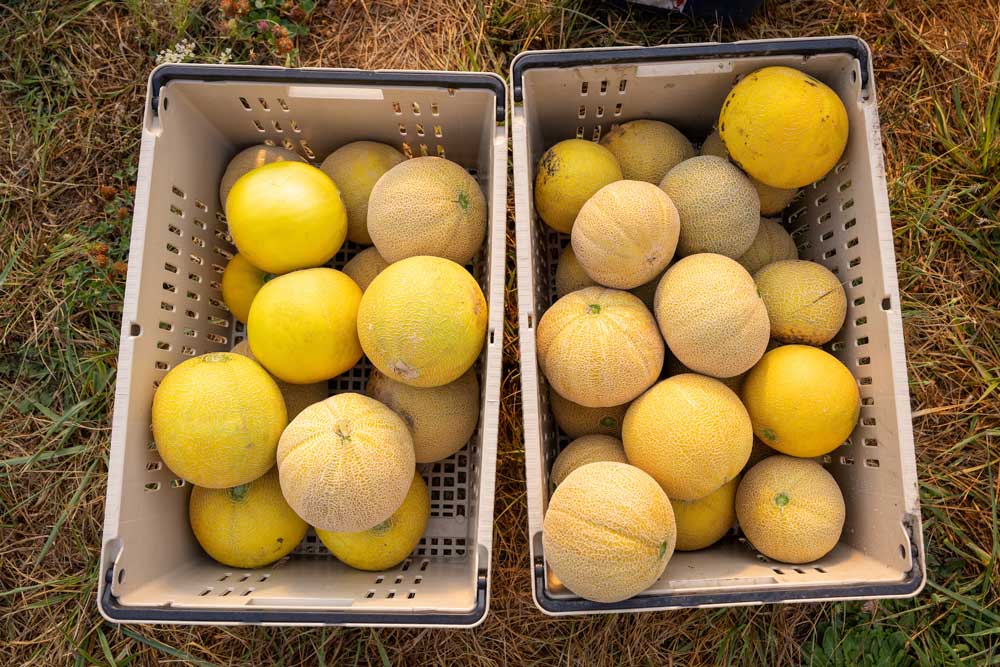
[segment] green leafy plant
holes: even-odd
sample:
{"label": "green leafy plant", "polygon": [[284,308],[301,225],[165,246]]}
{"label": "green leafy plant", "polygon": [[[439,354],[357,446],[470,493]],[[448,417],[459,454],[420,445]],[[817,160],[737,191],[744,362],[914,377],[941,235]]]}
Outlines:
{"label": "green leafy plant", "polygon": [[308,22],[316,4],[316,0],[220,0],[220,9],[226,18],[225,26],[231,38],[241,41],[251,48],[264,47],[272,53],[285,58],[290,64],[297,50],[296,39],[308,33]]}

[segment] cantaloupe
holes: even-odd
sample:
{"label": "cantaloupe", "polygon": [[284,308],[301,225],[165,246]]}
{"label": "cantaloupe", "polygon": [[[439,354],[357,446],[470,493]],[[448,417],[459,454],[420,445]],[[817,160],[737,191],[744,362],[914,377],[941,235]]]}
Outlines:
{"label": "cantaloupe", "polygon": [[[786,208],[795,198],[799,191],[797,188],[784,189],[770,186],[752,177],[749,177],[760,199],[760,210],[762,216],[777,215]],[[701,149],[701,155],[712,155],[729,160],[730,155],[716,129],[704,142]]]}
{"label": "cantaloupe", "polygon": [[550,388],[549,395],[549,406],[558,427],[569,437],[575,439],[588,434],[602,434],[621,438],[621,424],[629,403],[616,406],[600,407],[591,408],[583,406],[566,399]]}
{"label": "cantaloupe", "polygon": [[421,256],[394,262],[375,278],[363,295],[358,313],[358,332],[363,350],[373,365],[390,378],[417,387],[435,387],[455,381],[471,367],[481,352],[485,338],[488,318],[487,305],[480,286],[467,270],[447,258]]}
{"label": "cantaloupe", "polygon": [[571,293],[555,302],[543,315],[536,330],[536,348],[540,367],[554,390],[567,399],[586,407],[617,406],[632,400],[655,382],[662,368],[664,356],[664,347],[653,317],[638,298],[626,292],[599,287],[590,287]]}
{"label": "cantaloupe", "polygon": [[479,385],[475,372],[471,369],[453,382],[436,387],[424,388],[411,386],[387,377],[374,368],[368,378],[365,391],[370,396],[383,403],[404,419],[412,434],[417,463],[435,462],[448,457],[463,448],[474,434],[480,413],[480,398]]}
{"label": "cantaloupe", "polygon": [[586,464],[602,461],[609,461],[623,463],[627,462],[621,439],[606,435],[585,435],[570,442],[558,455],[553,463],[550,475],[552,487],[558,486],[570,473]]}
{"label": "cantaloupe", "polygon": [[733,526],[736,520],[735,505],[735,497],[739,479],[734,478],[715,491],[702,498],[690,501],[677,500],[671,499],[677,528],[677,539],[676,550],[681,551],[692,551],[707,548],[725,536]]}
{"label": "cantaloupe", "polygon": [[846,513],[842,492],[831,474],[815,461],[783,456],[772,456],[757,464],[744,475],[736,494],[736,510],[741,530],[752,545],[764,555],[778,561],[795,564],[811,562],[823,557],[837,545],[843,529]]}
{"label": "cantaloupe", "polygon": [[481,248],[487,229],[487,208],[485,196],[476,180],[461,166],[444,158],[427,156],[407,160],[390,169],[374,186],[369,199],[367,223],[370,236],[381,256],[391,263],[414,256],[429,255],[446,258],[463,265],[472,261]]}
{"label": "cantaloupe", "polygon": [[281,487],[284,497],[299,516],[318,529],[334,532],[355,532],[368,530],[388,519],[402,504],[410,488],[415,470],[415,461],[412,437],[404,421],[396,413],[375,399],[357,393],[341,393],[308,407],[294,419],[282,433],[277,451],[277,460]]}
{"label": "cantaloupe", "polygon": [[245,323],[248,318],[250,307],[256,294],[269,278],[269,274],[255,267],[241,254],[237,253],[227,264],[222,275],[221,286],[224,302],[232,314],[240,321]]}
{"label": "cantaloupe", "polygon": [[[305,408],[328,397],[329,393],[327,383],[323,382],[308,384],[293,384],[287,383],[277,378],[273,378],[278,386],[284,400],[289,421],[293,419]],[[243,340],[233,347],[232,353],[244,356],[256,362],[255,358],[247,341]]]}
{"label": "cantaloupe", "polygon": [[363,293],[377,275],[390,265],[379,253],[376,248],[370,247],[360,252],[344,264],[342,271],[351,278],[358,285]]}
{"label": "cantaloupe", "polygon": [[198,542],[211,558],[226,566],[242,569],[253,569],[273,563],[292,552],[305,536],[309,525],[295,514],[282,495],[276,467],[256,480],[231,488],[213,489],[197,486],[192,489],[189,501],[189,519],[192,530]]}
{"label": "cantaloupe", "polygon": [[328,156],[319,167],[339,186],[347,212],[347,238],[352,242],[364,245],[371,245],[372,239],[368,232],[367,220],[369,198],[376,183],[387,171],[405,160],[404,155],[391,146],[373,141],[355,141],[342,146]]}
{"label": "cantaloupe", "polygon": [[752,275],[763,267],[774,262],[785,260],[794,260],[798,258],[797,249],[794,241],[790,235],[779,222],[766,218],[761,218],[758,232],[750,248],[736,260]]}
{"label": "cantaloupe", "polygon": [[655,120],[642,119],[623,123],[602,137],[600,143],[611,151],[619,161],[624,179],[643,181],[657,185],[671,168],[683,161],[695,156],[695,151],[690,141],[678,130],[670,124]]}
{"label": "cantaloupe", "polygon": [[555,144],[544,153],[538,163],[534,187],[535,211],[547,225],[559,232],[569,233],[580,209],[589,198],[605,185],[624,178],[616,157],[610,150],[593,142],[580,139],[569,139]]}
{"label": "cantaloupe", "polygon": [[243,149],[230,160],[220,182],[219,191],[220,203],[224,210],[230,189],[241,176],[258,167],[275,162],[284,161],[307,162],[294,151],[282,147],[260,144]]}
{"label": "cantaloupe", "polygon": [[243,356],[222,352],[213,352],[188,359],[171,369],[162,380],[152,399],[152,431],[157,450],[167,467],[179,477],[195,485],[208,488],[228,488],[251,482],[267,472],[274,464],[278,439],[287,423],[286,407],[278,387],[263,368]]}
{"label": "cantaloupe", "polygon": [[576,595],[596,602],[617,602],[639,594],[653,584],[662,574],[674,552],[676,531],[672,508],[666,494],[650,476],[630,465],[614,462],[597,462],[580,467],[567,476],[551,496],[543,523],[543,548],[546,562],[558,579]]}
{"label": "cantaloupe", "polygon": [[672,500],[694,500],[706,496],[737,476],[750,456],[753,432],[747,411],[734,392],[717,380],[696,374],[673,376],[658,383],[629,406],[623,425],[623,442],[628,461],[648,473],[660,484]]}
{"label": "cantaloupe", "polygon": [[659,186],[671,199],[678,211],[681,225],[677,251],[681,257],[699,253],[718,253],[732,258],[739,257],[750,247],[759,227],[760,211],[759,197],[747,177],[737,168],[724,159],[711,156],[698,156],[682,162],[667,173]]}
{"label": "cantaloupe", "polygon": [[557,297],[561,298],[573,291],[584,288],[597,285],[596,281],[589,277],[576,257],[571,244],[564,248],[559,257],[554,278]]}
{"label": "cantaloupe", "polygon": [[754,274],[755,283],[768,312],[772,336],[782,342],[821,345],[833,339],[843,325],[847,311],[846,293],[837,276],[825,267],[817,263],[803,260],[785,260],[766,265]]}
{"label": "cantaloupe", "polygon": [[769,339],[770,327],[765,306],[757,292],[753,279],[736,261],[718,254],[697,254],[680,260],[671,267],[660,281],[655,298],[655,312],[660,329],[671,351],[683,365],[696,372],[717,377],[732,377],[743,373],[753,366],[763,355]]}
{"label": "cantaloupe", "polygon": [[[674,355],[668,353],[666,363],[667,376],[675,376],[695,372],[681,363]],[[737,394],[741,392],[742,383],[746,374],[745,372],[731,377],[720,378],[716,378]]]}
{"label": "cantaloupe", "polygon": [[621,180],[603,187],[586,202],[578,214],[572,230],[572,245],[574,254],[588,276],[599,284],[620,289],[631,289],[647,283],[661,273],[673,258],[680,231],[678,212],[668,196],[656,186],[643,181]]}

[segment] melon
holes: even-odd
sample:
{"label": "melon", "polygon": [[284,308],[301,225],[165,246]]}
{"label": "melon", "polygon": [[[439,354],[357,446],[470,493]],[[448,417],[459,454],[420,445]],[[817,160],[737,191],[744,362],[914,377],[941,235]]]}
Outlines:
{"label": "melon", "polygon": [[845,522],[846,510],[843,495],[833,476],[817,462],[785,456],[773,456],[764,460],[749,470],[740,482],[735,501],[740,527],[749,542],[760,552],[771,559],[792,564],[808,563],[823,557],[838,544]]}
{"label": "melon", "polygon": [[[666,367],[667,375],[670,376],[680,375],[695,372],[685,366],[671,354],[667,356]],[[745,372],[731,377],[716,378],[733,391],[739,394],[741,390],[743,380],[747,374]]]}
{"label": "melon", "polygon": [[638,298],[626,292],[599,287],[590,287],[571,293],[555,302],[543,315],[536,330],[536,346],[539,365],[554,390],[571,401],[592,408],[614,406],[629,402],[653,384],[659,376],[664,361],[664,347],[653,317]]}
{"label": "melon", "polygon": [[[305,408],[328,397],[329,393],[327,382],[321,382],[309,384],[290,384],[274,377],[285,403],[288,419],[293,419]],[[256,361],[247,341],[243,340],[233,347],[232,353],[241,355]]]}
{"label": "melon", "polygon": [[315,528],[333,532],[355,532],[368,530],[388,519],[404,503],[416,470],[412,436],[404,421],[396,413],[375,399],[357,393],[341,393],[308,407],[294,419],[282,433],[277,451],[277,462],[283,495],[295,512]]}
{"label": "melon", "polygon": [[588,276],[601,285],[622,289],[631,289],[647,283],[663,272],[674,256],[680,230],[678,212],[668,196],[656,186],[643,181],[622,180],[607,185],[592,196],[581,209],[573,226],[571,239],[574,254]]}
{"label": "melon", "polygon": [[368,209],[368,231],[379,253],[390,263],[414,256],[429,255],[446,258],[463,265],[473,261],[482,246],[487,230],[487,206],[485,197],[477,181],[460,165],[440,157],[425,156],[407,160],[389,170],[372,188]]}
{"label": "melon", "polygon": [[618,161],[625,179],[643,181],[657,185],[671,168],[683,161],[695,156],[695,151],[690,141],[676,128],[664,122],[646,119],[641,119],[624,123],[604,135],[599,144],[608,148],[615,156]]}
{"label": "melon", "polygon": [[222,177],[219,188],[219,195],[220,205],[225,209],[228,194],[237,180],[245,174],[258,167],[275,162],[283,161],[306,162],[303,158],[293,151],[282,147],[260,144],[243,149],[230,160]]}
{"label": "melon", "polygon": [[669,378],[658,383],[630,405],[623,423],[623,442],[628,462],[652,476],[672,500],[694,500],[706,496],[737,476],[750,456],[753,434],[750,418],[738,395],[717,380],[696,374],[686,374]]}
{"label": "melon", "polygon": [[262,367],[242,356],[224,352],[214,352],[188,359],[169,370],[154,393],[152,407],[152,431],[157,450],[166,465],[177,476],[195,485],[210,488],[228,488],[251,482],[266,473],[274,464],[278,440],[287,423],[286,407],[278,386]]}
{"label": "melon", "polygon": [[[776,215],[785,209],[795,198],[800,190],[796,188],[784,189],[770,186],[752,177],[749,177],[760,199],[760,211],[763,216]],[[702,144],[701,155],[712,155],[729,160],[730,156],[717,130],[715,130]]]}
{"label": "melon", "polygon": [[550,479],[553,486],[558,486],[570,473],[586,464],[603,461],[626,463],[626,457],[621,440],[612,436],[595,434],[582,436],[569,443],[558,455],[553,463],[550,475]]}
{"label": "melon", "polygon": [[358,285],[363,293],[377,275],[389,265],[374,246],[360,252],[344,264],[342,271]]}
{"label": "melon", "polygon": [[225,566],[242,569],[252,569],[266,566],[290,554],[305,536],[309,526],[291,508],[282,496],[276,467],[254,481],[230,488],[212,489],[196,486],[192,489],[189,504],[189,521],[196,539],[210,557]]}
{"label": "melon", "polygon": [[559,232],[569,233],[580,210],[588,199],[605,185],[624,178],[616,157],[610,150],[593,142],[580,139],[569,139],[555,144],[544,153],[538,163],[534,187],[535,210],[545,224]]}
{"label": "melon", "polygon": [[377,369],[394,380],[417,387],[435,387],[455,381],[471,368],[483,348],[488,320],[487,305],[479,283],[461,266],[445,258],[422,256],[394,262],[375,278],[363,295],[358,313],[358,332],[364,352]]}
{"label": "melon", "polygon": [[821,345],[833,340],[843,325],[847,309],[846,293],[837,276],[825,267],[817,263],[803,260],[785,260],[768,264],[754,274],[755,283],[768,312],[772,336],[782,342]]}
{"label": "melon", "polygon": [[404,155],[391,146],[373,141],[356,141],[345,145],[330,154],[319,166],[337,185],[341,191],[347,213],[347,239],[353,242],[364,245],[372,245],[367,223],[369,198],[376,182],[389,170],[405,160]]}
{"label": "melon", "polygon": [[798,259],[797,249],[794,241],[791,236],[779,222],[761,217],[759,231],[749,249],[741,256],[737,260],[751,275],[755,274],[758,270],[767,265],[777,261]]}
{"label": "melon", "polygon": [[221,287],[224,302],[231,313],[240,321],[245,323],[248,319],[250,307],[255,296],[260,289],[271,276],[255,267],[241,254],[237,253],[227,264],[222,274]]}
{"label": "melon", "polygon": [[681,551],[693,551],[707,548],[718,541],[730,531],[736,521],[735,504],[735,497],[739,479],[734,478],[715,491],[702,498],[689,501],[671,499],[677,530],[676,550]]}
{"label": "melon", "polygon": [[655,312],[660,329],[671,351],[683,365],[698,373],[724,378],[737,376],[751,368],[763,355],[769,339],[770,329],[766,308],[749,273],[734,260],[715,254],[697,254],[683,259],[673,265],[660,281],[655,298]]}
{"label": "melon", "polygon": [[441,386],[425,388],[411,386],[387,377],[374,368],[368,378],[365,391],[370,396],[383,403],[403,418],[411,432],[417,463],[427,463],[442,460],[461,450],[474,435],[480,412],[480,398],[479,385],[475,372],[470,369],[455,381]]}
{"label": "melon", "polygon": [[549,405],[557,425],[566,435],[573,439],[590,434],[602,434],[621,438],[621,424],[629,403],[616,406],[600,407],[593,408],[583,406],[566,399],[550,388],[549,395]]}
{"label": "melon", "polygon": [[546,563],[556,576],[570,591],[583,598],[598,602],[617,602],[641,593],[659,579],[673,554],[676,537],[675,521],[669,499],[656,482],[649,475],[630,465],[614,462],[595,462],[576,469],[558,486],[550,498],[544,519],[542,540]]}
{"label": "melon", "polygon": [[589,277],[576,257],[571,244],[565,247],[559,257],[554,278],[557,297],[561,298],[569,293],[583,288],[597,285],[596,281]]}

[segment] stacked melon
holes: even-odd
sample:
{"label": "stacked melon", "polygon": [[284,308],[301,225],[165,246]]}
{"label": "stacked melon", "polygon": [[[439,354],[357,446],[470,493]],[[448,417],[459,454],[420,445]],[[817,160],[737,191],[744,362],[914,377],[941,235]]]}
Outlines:
{"label": "stacked melon", "polygon": [[847,114],[837,95],[822,83],[792,68],[763,68],[743,78],[730,93],[699,155],[683,132],[665,122],[647,119],[627,122],[606,133],[599,144],[573,138],[554,144],[539,159],[534,190],[535,209],[542,221],[566,236],[555,274],[557,299],[543,314],[536,329],[537,362],[549,385],[548,402],[557,425],[571,441],[554,460],[550,474],[552,490],[543,524],[544,553],[554,579],[581,597],[611,603],[643,592],[663,575],[674,552],[704,550],[738,529],[760,553],[779,561],[801,563],[820,559],[838,544],[845,517],[844,499],[832,475],[816,460],[844,443],[858,421],[860,400],[857,382],[842,362],[820,348],[838,335],[846,316],[846,294],[835,274],[821,264],[799,259],[795,243],[781,221],[761,216],[780,216],[802,188],[822,178],[839,160],[847,141]]}
{"label": "stacked melon", "polygon": [[[162,459],[176,475],[194,485],[188,510],[193,533],[208,555],[229,567],[261,567],[292,553],[311,525],[332,554],[349,566],[367,570],[389,569],[403,561],[422,539],[430,517],[430,494],[419,467],[452,457],[474,437],[480,413],[479,380],[474,366],[484,345],[488,312],[481,286],[466,267],[479,254],[487,229],[486,200],[478,183],[463,167],[439,157],[407,159],[392,146],[361,140],[339,148],[316,167],[292,151],[259,145],[240,151],[227,168],[219,188],[236,252],[223,272],[221,284],[225,306],[246,328],[246,337],[229,352],[214,352],[189,359],[167,372],[154,395],[152,414],[154,439]],[[330,393],[341,375],[355,372],[364,356],[371,363],[365,393]]]}

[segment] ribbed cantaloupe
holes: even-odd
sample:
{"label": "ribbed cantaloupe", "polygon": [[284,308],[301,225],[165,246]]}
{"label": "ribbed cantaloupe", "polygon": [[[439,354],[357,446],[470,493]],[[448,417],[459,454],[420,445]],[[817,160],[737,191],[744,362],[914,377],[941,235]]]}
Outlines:
{"label": "ribbed cantaloupe", "polygon": [[[681,363],[674,355],[668,353],[666,364],[667,376],[673,376],[696,372]],[[739,394],[741,390],[743,380],[746,376],[746,372],[730,377],[716,378],[733,391]]]}
{"label": "ribbed cantaloupe", "polygon": [[580,209],[589,198],[605,185],[623,178],[621,169],[613,153],[607,149],[593,142],[580,139],[570,139],[555,144],[543,154],[538,164],[534,187],[535,210],[547,225],[560,232],[569,233]]}
{"label": "ribbed cantaloupe", "polygon": [[784,342],[822,345],[835,337],[844,323],[847,306],[845,290],[836,275],[818,263],[802,260],[785,260],[766,265],[754,274],[755,283],[768,312],[772,336]]}
{"label": "ribbed cantaloupe", "polygon": [[733,526],[736,520],[735,499],[739,478],[734,478],[712,493],[702,498],[691,501],[671,500],[677,527],[677,539],[676,550],[681,551],[692,551],[707,548],[723,537]]}
{"label": "ribbed cantaloupe", "polygon": [[392,264],[375,278],[363,295],[358,313],[358,332],[365,354],[383,374],[403,383],[418,387],[434,387],[454,382],[469,369],[481,352],[485,338],[488,316],[486,302],[479,283],[462,267],[446,258],[421,256],[408,258]]}
{"label": "ribbed cantaloupe", "polygon": [[697,254],[683,259],[673,265],[660,281],[655,298],[655,313],[662,333],[671,351],[682,364],[696,372],[717,377],[732,377],[743,373],[753,366],[763,355],[768,342],[770,330],[766,309],[752,278],[736,261],[718,254]]}
{"label": "ribbed cantaloupe", "polygon": [[[289,422],[293,419],[305,408],[328,397],[329,393],[327,383],[323,382],[308,384],[291,384],[273,377],[284,399]],[[232,348],[232,353],[244,356],[256,362],[255,358],[247,341],[243,340]]]}
{"label": "ribbed cantaloupe", "polygon": [[624,179],[643,181],[657,185],[671,168],[683,161],[695,156],[695,151],[690,141],[679,131],[671,125],[660,121],[644,119],[624,123],[603,136],[600,143],[611,151],[619,161]]}
{"label": "ribbed cantaloupe", "polygon": [[828,554],[838,543],[844,525],[846,513],[843,495],[833,476],[817,462],[785,456],[772,456],[759,463],[748,471],[740,483],[736,496],[736,511],[741,529],[752,545],[767,557],[784,562],[796,564],[814,561]]}
{"label": "ribbed cantaloupe", "polygon": [[353,242],[369,246],[372,242],[367,223],[369,198],[376,183],[387,171],[405,160],[404,155],[390,145],[369,141],[356,141],[345,145],[330,154],[322,163],[320,167],[338,186],[341,191],[347,212],[348,222],[347,238]]}
{"label": "ribbed cantaloupe", "polygon": [[239,178],[253,169],[273,162],[286,161],[306,162],[306,160],[293,151],[282,147],[259,144],[242,150],[234,156],[228,164],[220,183],[219,190],[220,203],[224,210],[230,189]]}
{"label": "ribbed cantaloupe", "polygon": [[[772,187],[752,177],[748,177],[759,195],[761,216],[776,215],[785,209],[795,198],[799,191],[797,188],[785,189]],[[729,160],[730,156],[717,130],[715,130],[704,142],[701,149],[701,155],[712,155]]]}
{"label": "ribbed cantaloupe", "polygon": [[342,270],[347,275],[354,280],[363,293],[377,275],[390,264],[381,256],[376,248],[370,247],[362,251],[346,262]]}
{"label": "ribbed cantaloupe", "polygon": [[570,292],[597,284],[585,271],[575,255],[571,243],[562,250],[558,261],[554,279],[557,297],[561,298]]}
{"label": "ribbed cantaloupe", "polygon": [[774,262],[785,260],[793,260],[798,258],[797,249],[794,241],[790,235],[779,222],[766,218],[761,218],[759,230],[750,248],[736,260],[752,275],[763,267]]}
{"label": "ribbed cantaloupe", "polygon": [[609,461],[623,463],[627,462],[621,439],[606,435],[585,435],[570,442],[558,455],[552,466],[550,479],[553,486],[557,486],[572,472],[578,468],[591,463],[602,461]]}
{"label": "ribbed cantaloupe", "polygon": [[388,407],[372,398],[357,393],[341,393],[309,407],[291,422],[281,435],[277,451],[277,460],[282,492],[289,504],[299,516],[318,529],[335,532],[355,532],[367,530],[388,519],[402,504],[410,488],[415,470],[415,461],[412,437],[404,421]]}
{"label": "ribbed cantaloupe", "polygon": [[734,258],[743,254],[751,245],[759,227],[760,213],[759,197],[747,177],[736,167],[723,159],[712,156],[698,156],[685,161],[670,170],[659,185],[676,206],[681,224],[677,252],[681,257],[699,253],[718,253]]}
{"label": "ribbed cantaloupe", "polygon": [[373,368],[366,383],[366,393],[387,406],[402,417],[411,431],[417,464],[438,461],[452,455],[466,445],[474,433],[479,419],[480,403],[479,385],[475,372],[471,369],[453,382],[437,387],[424,388],[412,386],[393,380]]}
{"label": "ribbed cantaloupe", "polygon": [[232,314],[240,321],[245,323],[248,319],[250,307],[255,296],[270,276],[265,272],[255,267],[241,254],[237,253],[227,264],[222,275],[221,286],[224,302]]}
{"label": "ribbed cantaloupe", "polygon": [[676,531],[672,508],[666,494],[649,475],[630,465],[613,462],[597,462],[575,469],[556,489],[550,499],[543,523],[543,547],[547,564],[562,583],[580,597],[599,602],[617,602],[641,593],[661,576],[674,551]]}
{"label": "ribbed cantaloupe", "polygon": [[661,273],[673,258],[680,231],[678,212],[668,196],[656,186],[643,181],[622,180],[607,185],[592,196],[580,210],[572,230],[572,245],[575,256],[589,277],[601,285],[622,289],[631,289],[647,283]]}
{"label": "ribbed cantaloupe", "polygon": [[568,436],[573,439],[590,434],[602,434],[621,438],[621,425],[629,403],[616,406],[600,407],[586,407],[573,402],[561,396],[555,391],[550,388],[549,395],[549,404],[554,418],[559,428]]}
{"label": "ribbed cantaloupe", "polygon": [[275,382],[259,365],[240,355],[222,352],[214,352],[191,358],[177,365],[167,373],[154,393],[152,405],[152,431],[158,452],[172,472],[195,485],[210,488],[226,488],[248,483],[266,473],[274,464],[278,439],[287,423],[285,403]]}
{"label": "ribbed cantaloupe", "polygon": [[460,165],[440,157],[425,156],[404,161],[386,172],[371,191],[368,208],[368,232],[383,258],[391,263],[414,256],[429,255],[446,258],[463,265],[471,262],[481,248],[487,229],[487,206],[485,197],[476,180]]}
{"label": "ribbed cantaloupe", "polygon": [[660,382],[632,403],[627,411],[623,425],[623,442],[628,461],[648,473],[660,484],[671,499],[694,500],[708,495],[739,474],[750,455],[753,435],[750,418],[739,397],[734,392],[717,380],[696,374],[686,374],[672,377]]}
{"label": "ribbed cantaloupe", "polygon": [[599,287],[590,287],[569,294],[555,302],[541,318],[536,331],[536,346],[539,364],[553,389],[566,398],[585,407],[617,406],[632,400],[655,382],[662,368],[664,353],[663,341],[657,332],[655,319],[638,298],[626,292]]}

